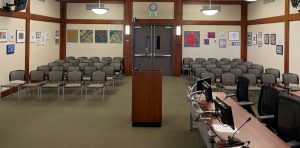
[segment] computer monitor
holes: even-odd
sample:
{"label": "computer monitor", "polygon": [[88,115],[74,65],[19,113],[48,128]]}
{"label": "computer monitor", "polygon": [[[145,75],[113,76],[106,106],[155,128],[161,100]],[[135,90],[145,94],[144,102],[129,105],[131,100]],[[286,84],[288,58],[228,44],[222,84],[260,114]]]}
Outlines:
{"label": "computer monitor", "polygon": [[14,0],[15,8],[14,12],[15,11],[20,11],[26,9],[27,4],[27,0]]}
{"label": "computer monitor", "polygon": [[10,44],[8,45],[7,46],[7,54],[13,54],[15,50],[15,45],[14,44]]}
{"label": "computer monitor", "polygon": [[212,89],[210,84],[208,84],[205,80],[202,84],[202,86],[204,93],[203,93],[205,96],[207,102],[213,102]]}
{"label": "computer monitor", "polygon": [[223,124],[227,124],[229,126],[234,130],[235,130],[234,122],[233,118],[232,111],[231,107],[228,105],[223,101],[217,97],[215,97],[217,98],[212,101],[214,101],[215,109],[215,110],[220,112],[219,117],[220,115],[221,121]]}
{"label": "computer monitor", "polygon": [[206,82],[210,85],[211,85],[211,78],[209,77],[205,78],[204,78],[197,81],[197,91],[203,91],[204,90],[203,85],[204,80]]}

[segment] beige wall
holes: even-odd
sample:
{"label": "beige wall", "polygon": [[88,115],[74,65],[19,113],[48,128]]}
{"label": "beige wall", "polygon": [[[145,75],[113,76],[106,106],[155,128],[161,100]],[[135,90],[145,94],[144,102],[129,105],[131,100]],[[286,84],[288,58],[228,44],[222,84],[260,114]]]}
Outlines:
{"label": "beige wall", "polygon": [[299,28],[300,24],[300,21],[293,21],[291,22],[290,23],[290,38],[289,42],[290,42],[289,48],[290,56],[289,65],[290,63],[289,69],[291,73],[298,73],[296,74],[300,75],[300,69],[299,65],[300,61],[300,55],[299,44],[300,32]]}
{"label": "beige wall", "polygon": [[221,7],[221,11],[215,15],[213,16],[207,16],[202,13],[201,10],[203,6],[204,5],[183,5],[183,20],[226,20],[237,21],[241,20],[241,6],[239,5],[220,5]]}
{"label": "beige wall", "polygon": [[174,19],[174,3],[172,2],[154,2],[156,3],[158,7],[157,8],[157,15],[158,16],[154,17],[149,16],[149,5],[153,2],[133,2],[133,17],[135,17],[138,19]]}
{"label": "beige wall", "polygon": [[[252,32],[252,34],[255,33],[262,32],[262,38],[257,38],[257,41],[262,41],[263,43],[262,47],[252,46],[248,46],[248,60],[258,64],[264,65],[265,68],[275,68],[279,69],[282,73],[284,70],[284,55],[280,55],[276,54],[276,45],[272,45],[270,44],[268,45],[264,44],[264,34],[276,34],[276,40],[277,38],[276,44],[279,45],[284,45],[284,23],[275,23],[271,24],[253,25],[248,26],[248,32]],[[280,38],[282,39],[282,43],[278,43],[278,42],[279,37]],[[285,54],[285,53],[286,52],[282,53]]]}
{"label": "beige wall", "polygon": [[[207,58],[214,57],[219,59],[222,58],[239,58],[240,56],[240,46],[231,46],[229,41],[228,40],[228,32],[231,31],[235,31],[240,32],[240,26],[224,26],[218,25],[220,26],[214,25],[184,25],[183,28],[183,33],[184,35],[184,31],[200,31],[200,47],[184,47],[184,37],[182,40],[183,47],[182,52],[182,56],[185,57],[190,57],[194,58],[199,57]],[[210,41],[210,45],[204,45],[203,43],[203,39],[207,39],[207,33],[210,32],[216,32],[217,45],[212,44],[212,41]],[[225,32],[225,37],[227,41],[227,45],[226,48],[219,48],[220,31],[221,32]]]}
{"label": "beige wall", "polygon": [[40,33],[45,34],[45,32],[50,32],[51,35],[50,40],[46,40],[46,43],[47,44],[38,46],[37,43],[30,43],[30,58],[29,62],[30,64],[29,68],[30,70],[34,70],[38,67],[36,66],[45,65],[57,59],[59,59],[59,45],[56,45],[55,42],[54,38],[56,30],[58,30],[60,29],[60,25],[57,23],[53,23],[36,21],[32,21],[29,23],[31,23],[30,27],[31,33],[42,32]]}
{"label": "beige wall", "polygon": [[267,4],[263,4],[263,0],[259,0],[256,2],[254,2],[248,5],[248,20],[258,19],[263,18],[277,16],[284,15],[285,1],[286,0],[276,0],[275,2]]}
{"label": "beige wall", "polygon": [[[93,38],[94,43],[73,43],[71,44],[72,48],[67,48],[67,51],[66,55],[69,56],[73,56],[77,57],[84,56],[90,57],[95,56],[102,57],[107,56],[114,57],[119,56],[123,57],[123,47],[124,37],[122,43],[95,43],[95,32]],[[66,29],[76,29],[80,30],[81,29],[88,30],[86,29],[92,30],[123,30],[123,25],[119,25],[99,24],[90,25],[82,24],[68,24]],[[109,35],[109,31],[108,32]]]}
{"label": "beige wall", "polygon": [[290,14],[299,13],[298,10],[300,10],[300,7],[296,8],[293,8],[291,4],[291,1],[290,3]]}
{"label": "beige wall", "polygon": [[[13,70],[24,70],[25,64],[25,43],[16,43],[16,39],[12,42],[0,42],[0,68],[1,66],[0,75],[0,84],[3,84],[8,83],[9,79],[9,72]],[[16,30],[25,30],[25,19],[18,19],[6,17],[1,17],[0,15],[0,22],[6,22],[4,23],[0,23],[0,28],[2,29],[6,29],[8,30],[8,34],[13,33],[16,37]],[[9,44],[15,44],[15,53],[13,54],[7,55],[6,52],[6,45]]]}
{"label": "beige wall", "polygon": [[60,2],[59,2],[55,0],[45,0],[45,2],[44,2],[37,0],[31,0],[30,3],[30,9],[31,13],[36,14],[47,16],[58,18],[60,18]]}
{"label": "beige wall", "polygon": [[124,18],[124,5],[122,4],[104,4],[106,9],[107,7],[109,10],[108,12],[102,15],[98,15],[94,13],[90,10],[86,10],[86,4],[84,3],[68,3],[67,6],[67,18],[70,19],[100,19],[119,20],[123,20]]}

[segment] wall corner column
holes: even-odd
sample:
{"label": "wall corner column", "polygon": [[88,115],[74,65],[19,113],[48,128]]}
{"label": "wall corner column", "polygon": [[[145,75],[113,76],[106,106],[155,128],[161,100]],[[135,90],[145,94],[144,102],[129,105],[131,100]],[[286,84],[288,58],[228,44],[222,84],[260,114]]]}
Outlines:
{"label": "wall corner column", "polygon": [[289,34],[290,30],[289,26],[289,22],[290,0],[285,0],[285,13],[284,28],[285,32],[284,33],[284,40],[285,38],[284,43],[284,73],[289,73]]}
{"label": "wall corner column", "polygon": [[242,57],[240,57],[243,61],[247,61],[247,33],[248,26],[247,19],[248,7],[248,3],[246,2],[242,2],[241,7],[241,49],[240,56]]}
{"label": "wall corner column", "polygon": [[65,2],[61,2],[60,5],[60,48],[59,57],[60,59],[64,59],[66,56],[66,13],[67,7]]}
{"label": "wall corner column", "polygon": [[[175,1],[174,17],[175,20],[173,32],[173,52],[173,75],[175,76],[179,76],[181,75],[182,61],[182,29],[183,11],[183,7],[182,0],[175,0],[174,3]],[[181,27],[181,35],[176,35],[176,27],[179,26]]]}
{"label": "wall corner column", "polygon": [[[124,72],[126,76],[130,76],[132,75],[133,59],[133,36],[134,32],[133,28],[134,28],[132,21],[133,0],[125,0],[124,7],[124,22],[123,27],[124,33],[123,50],[124,68]],[[125,34],[125,29],[126,25],[130,25],[130,34],[128,35]]]}
{"label": "wall corner column", "polygon": [[28,0],[27,5],[26,12],[25,29],[26,30],[25,33],[25,76],[27,83],[29,79],[29,67],[30,63],[29,65],[30,59],[30,0]]}

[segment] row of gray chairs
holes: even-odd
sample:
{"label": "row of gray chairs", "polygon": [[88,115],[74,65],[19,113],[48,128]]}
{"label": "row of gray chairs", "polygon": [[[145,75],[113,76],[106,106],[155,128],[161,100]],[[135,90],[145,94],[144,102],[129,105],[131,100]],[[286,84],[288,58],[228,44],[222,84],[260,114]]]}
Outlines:
{"label": "row of gray chairs", "polygon": [[81,56],[83,57],[78,57],[77,59],[73,56],[67,56],[69,57],[65,57],[64,60],[56,60],[57,62],[62,63],[67,62],[71,62],[71,63],[75,61],[84,62],[92,61],[93,63],[96,62],[103,61],[107,61],[108,63],[109,64],[113,62],[114,61],[121,61],[119,62],[123,63],[123,58],[121,57],[103,57],[100,59],[101,58],[94,56],[96,57],[91,57],[89,58],[85,57]]}

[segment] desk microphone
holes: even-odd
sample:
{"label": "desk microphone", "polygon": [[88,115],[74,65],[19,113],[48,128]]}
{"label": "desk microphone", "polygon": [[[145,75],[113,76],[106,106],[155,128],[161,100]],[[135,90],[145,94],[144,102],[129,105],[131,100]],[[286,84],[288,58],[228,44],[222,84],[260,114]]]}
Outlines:
{"label": "desk microphone", "polygon": [[[138,65],[138,67],[133,69],[136,71],[139,71],[140,67],[143,62],[145,58],[142,58],[142,59]],[[145,48],[144,51],[146,58],[147,58],[149,50],[148,48]]]}
{"label": "desk microphone", "polygon": [[242,145],[245,143],[243,142],[239,139],[234,137],[238,130],[239,130],[247,123],[251,120],[251,117],[249,117],[238,129],[232,136],[228,136],[228,146],[235,146]]}

